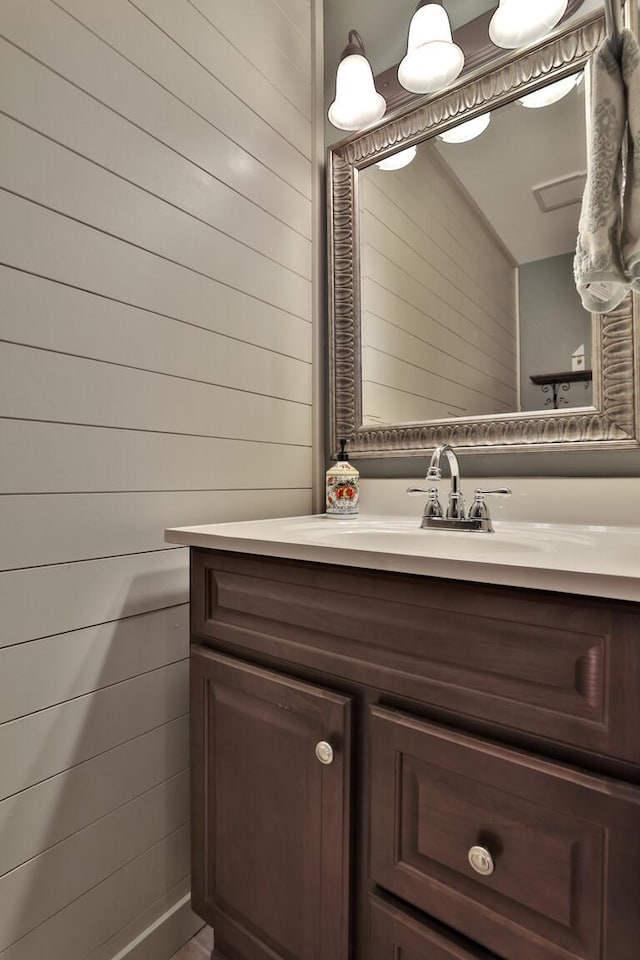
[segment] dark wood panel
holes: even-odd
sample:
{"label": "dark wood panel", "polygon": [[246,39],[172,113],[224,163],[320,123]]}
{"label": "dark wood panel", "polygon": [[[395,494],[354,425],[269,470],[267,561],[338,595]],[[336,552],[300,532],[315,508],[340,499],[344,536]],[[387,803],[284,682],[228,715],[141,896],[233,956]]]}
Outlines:
{"label": "dark wood panel", "polygon": [[[372,765],[371,778],[371,875],[375,882],[509,960],[637,960],[640,941],[640,790],[615,781],[584,774],[574,769],[375,706],[371,712]],[[494,872],[484,877],[473,870],[466,855],[475,844],[489,850],[495,862]]]}
{"label": "dark wood panel", "polygon": [[351,681],[589,751],[640,763],[640,700],[635,692],[640,682],[640,616],[630,605],[509,588],[501,588],[220,553],[194,550],[192,627],[195,634],[335,674]]}
{"label": "dark wood panel", "polygon": [[[193,909],[214,927],[216,945],[222,956],[272,960],[347,960],[349,947],[350,767],[350,699],[197,647],[191,647],[192,738]],[[324,739],[334,747],[334,762],[324,766],[315,755],[316,744]]]}
{"label": "dark wood panel", "polygon": [[367,960],[498,960],[493,955],[425,917],[419,917],[407,909],[372,894],[369,906],[369,944]]}

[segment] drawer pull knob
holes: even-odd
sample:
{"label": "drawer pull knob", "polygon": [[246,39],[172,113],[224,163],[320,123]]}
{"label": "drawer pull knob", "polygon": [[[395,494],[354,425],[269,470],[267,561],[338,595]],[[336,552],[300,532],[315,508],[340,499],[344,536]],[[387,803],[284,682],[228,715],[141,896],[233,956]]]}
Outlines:
{"label": "drawer pull knob", "polygon": [[328,765],[332,763],[334,758],[334,751],[330,744],[325,741],[319,741],[315,748],[315,753],[318,760],[323,764]]}
{"label": "drawer pull knob", "polygon": [[468,859],[470,864],[474,871],[484,876],[490,876],[494,871],[494,861],[489,851],[485,848],[481,846],[472,846],[468,852]]}

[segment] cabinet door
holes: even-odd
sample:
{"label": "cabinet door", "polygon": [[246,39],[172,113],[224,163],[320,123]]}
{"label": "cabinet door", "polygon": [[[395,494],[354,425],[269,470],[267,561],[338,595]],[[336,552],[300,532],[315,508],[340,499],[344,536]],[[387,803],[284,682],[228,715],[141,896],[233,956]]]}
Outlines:
{"label": "cabinet door", "polygon": [[216,950],[235,960],[348,960],[349,927],[350,698],[221,655],[201,647],[191,647],[192,796],[192,898],[194,910],[214,926]]}

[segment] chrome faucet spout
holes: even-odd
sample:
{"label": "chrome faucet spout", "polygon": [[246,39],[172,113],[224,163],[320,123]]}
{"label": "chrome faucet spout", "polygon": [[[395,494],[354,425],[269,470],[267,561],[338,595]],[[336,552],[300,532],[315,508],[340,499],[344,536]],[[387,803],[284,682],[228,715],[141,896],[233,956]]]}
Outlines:
{"label": "chrome faucet spout", "polygon": [[449,444],[442,444],[435,448],[427,473],[426,479],[431,480],[438,480],[442,479],[442,472],[440,464],[442,455],[444,454],[448,462],[451,481],[451,495],[459,496],[460,492],[460,469],[458,460],[454,450]]}

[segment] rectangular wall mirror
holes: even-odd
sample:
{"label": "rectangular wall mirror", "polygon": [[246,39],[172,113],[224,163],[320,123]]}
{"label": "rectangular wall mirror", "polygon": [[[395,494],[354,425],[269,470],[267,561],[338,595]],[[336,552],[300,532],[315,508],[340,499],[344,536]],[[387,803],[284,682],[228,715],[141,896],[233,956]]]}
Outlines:
{"label": "rectangular wall mirror", "polygon": [[573,263],[581,201],[586,179],[589,82],[587,62],[604,34],[604,18],[595,16],[505,64],[343,143],[330,151],[329,176],[331,363],[334,402],[332,441],[347,436],[354,456],[411,455],[445,441],[478,453],[494,449],[567,449],[567,445],[637,447],[637,353],[634,335],[635,301],[631,295],[610,315],[592,315],[584,310],[574,287]]}

